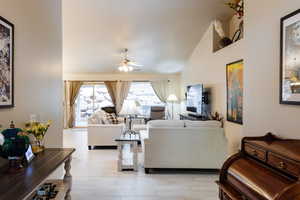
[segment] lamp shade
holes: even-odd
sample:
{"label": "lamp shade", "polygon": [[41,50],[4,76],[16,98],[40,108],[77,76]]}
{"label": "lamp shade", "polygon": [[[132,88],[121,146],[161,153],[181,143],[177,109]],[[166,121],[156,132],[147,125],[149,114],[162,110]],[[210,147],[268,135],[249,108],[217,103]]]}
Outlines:
{"label": "lamp shade", "polygon": [[135,101],[129,100],[125,100],[121,110],[119,114],[120,115],[140,115],[140,112],[137,105]]}
{"label": "lamp shade", "polygon": [[178,99],[176,95],[174,94],[173,94],[169,95],[169,97],[167,99],[167,101],[172,102],[178,101]]}

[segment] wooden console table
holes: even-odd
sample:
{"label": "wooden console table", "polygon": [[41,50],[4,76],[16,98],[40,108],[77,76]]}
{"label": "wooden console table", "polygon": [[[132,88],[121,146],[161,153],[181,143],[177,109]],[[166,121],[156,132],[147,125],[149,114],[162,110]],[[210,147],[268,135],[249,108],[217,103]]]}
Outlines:
{"label": "wooden console table", "polygon": [[67,200],[71,200],[70,192],[72,185],[72,177],[70,173],[71,165],[72,155],[76,149],[46,149],[45,151],[37,155],[34,159],[23,171],[16,174],[10,174],[6,173],[7,166],[1,167],[0,172],[0,199],[7,200],[27,200],[31,198],[38,187],[47,181],[47,178],[60,166],[64,163],[65,172],[64,179],[59,182],[65,185],[65,193],[62,197]]}

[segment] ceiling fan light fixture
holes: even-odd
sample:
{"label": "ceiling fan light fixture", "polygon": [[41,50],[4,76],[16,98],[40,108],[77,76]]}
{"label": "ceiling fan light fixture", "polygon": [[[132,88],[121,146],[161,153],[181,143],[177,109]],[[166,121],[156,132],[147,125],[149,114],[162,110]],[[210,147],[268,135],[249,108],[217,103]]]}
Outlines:
{"label": "ceiling fan light fixture", "polygon": [[131,66],[125,65],[121,65],[123,66],[119,66],[118,69],[119,71],[124,72],[130,72],[134,71],[134,68]]}
{"label": "ceiling fan light fixture", "polygon": [[123,71],[123,66],[119,66],[118,69],[119,71]]}
{"label": "ceiling fan light fixture", "polygon": [[129,59],[128,58],[128,54],[127,56],[128,51],[127,47],[125,50],[124,48],[124,57],[121,63],[121,66],[118,67],[118,70],[122,72],[131,72],[136,70],[136,67],[142,66],[140,65],[139,65],[134,62],[133,62]]}

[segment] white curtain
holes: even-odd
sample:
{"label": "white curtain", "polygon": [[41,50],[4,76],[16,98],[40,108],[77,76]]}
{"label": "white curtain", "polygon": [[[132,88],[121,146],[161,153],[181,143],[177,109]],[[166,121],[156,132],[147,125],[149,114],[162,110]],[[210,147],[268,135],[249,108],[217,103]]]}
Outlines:
{"label": "white curtain", "polygon": [[80,89],[83,84],[83,82],[81,81],[68,81],[66,82],[65,83],[65,115],[66,113],[65,120],[66,120],[65,125],[66,125],[65,128],[73,128],[75,125],[75,120],[76,116],[75,111],[75,104],[78,94],[79,96]]}
{"label": "white curtain", "polygon": [[154,91],[158,97],[163,103],[167,103],[168,93],[169,81],[167,80],[159,80],[157,81],[151,81],[151,84],[154,90]]}
{"label": "white curtain", "polygon": [[117,83],[119,82],[115,81],[106,81],[104,82],[110,96],[113,104],[115,107],[116,105],[117,89]]}
{"label": "white curtain", "polygon": [[124,102],[128,95],[131,83],[130,81],[118,81],[116,87],[117,94],[116,95],[116,105],[115,103],[116,108],[116,112],[119,113],[120,113],[121,109],[122,109]]}

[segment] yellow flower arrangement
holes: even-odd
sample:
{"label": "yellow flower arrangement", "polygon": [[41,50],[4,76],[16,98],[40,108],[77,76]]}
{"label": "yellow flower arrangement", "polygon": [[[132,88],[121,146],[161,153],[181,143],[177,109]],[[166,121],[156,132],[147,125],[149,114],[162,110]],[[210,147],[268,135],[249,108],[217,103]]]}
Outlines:
{"label": "yellow flower arrangement", "polygon": [[37,140],[43,140],[46,133],[52,122],[50,121],[46,122],[48,123],[32,122],[26,123],[25,126],[26,128],[23,130],[26,132],[33,135]]}

